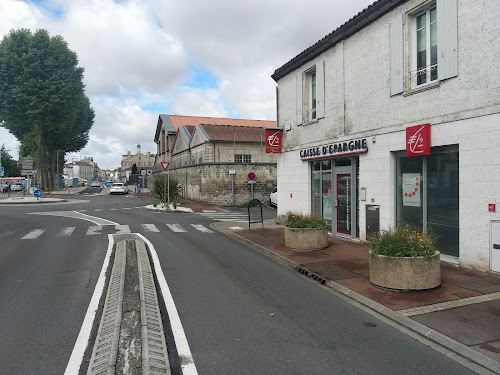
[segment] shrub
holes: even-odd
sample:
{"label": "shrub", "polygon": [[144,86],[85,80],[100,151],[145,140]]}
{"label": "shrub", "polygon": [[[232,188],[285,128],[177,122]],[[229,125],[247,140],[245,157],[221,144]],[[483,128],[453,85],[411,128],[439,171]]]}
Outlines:
{"label": "shrub", "polygon": [[[182,187],[176,177],[171,175],[167,178],[169,186],[165,190],[164,186],[165,182],[165,178],[162,174],[154,178],[152,188],[152,194],[159,197],[160,201],[165,204],[169,201],[176,207],[177,205],[177,198],[182,192]],[[169,200],[164,194],[164,189],[169,196]]]}
{"label": "shrub", "polygon": [[326,227],[326,222],[318,215],[313,214],[307,215],[303,215],[298,213],[288,212],[286,218],[284,222],[284,226],[292,228],[322,228]]}
{"label": "shrub", "polygon": [[434,255],[437,250],[435,243],[436,243],[436,238],[431,232],[422,233],[418,228],[406,223],[401,223],[396,230],[389,230],[375,236],[371,239],[370,251],[374,254],[396,257],[415,257],[422,256],[426,257]]}

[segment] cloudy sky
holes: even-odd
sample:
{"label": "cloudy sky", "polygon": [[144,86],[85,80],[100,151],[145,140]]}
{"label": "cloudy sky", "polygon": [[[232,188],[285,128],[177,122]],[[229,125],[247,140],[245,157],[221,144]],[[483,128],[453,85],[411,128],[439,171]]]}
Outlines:
{"label": "cloudy sky", "polygon": [[[375,1],[372,0],[104,0],[0,0],[0,35],[2,39],[11,29],[28,28],[34,31],[41,28],[48,30],[51,35],[61,35],[78,55],[79,65],[85,69],[86,92],[96,113],[88,144],[80,153],[65,156],[69,161],[91,155],[101,168],[114,169],[120,165],[121,155],[129,151],[135,152],[138,142],[142,147],[142,152],[156,152],[156,145],[153,140],[159,113],[269,120],[276,120],[275,95],[275,83],[270,76],[276,69]],[[0,146],[4,142],[13,157],[18,158],[18,141],[4,129],[0,127]]]}

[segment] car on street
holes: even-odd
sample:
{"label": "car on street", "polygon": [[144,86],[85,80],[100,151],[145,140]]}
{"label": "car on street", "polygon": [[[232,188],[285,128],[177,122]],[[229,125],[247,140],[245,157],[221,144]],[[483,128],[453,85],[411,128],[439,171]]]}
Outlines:
{"label": "car on street", "polygon": [[126,186],[122,183],[113,183],[113,184],[110,189],[110,194],[128,194],[128,187]]}
{"label": "car on street", "polygon": [[98,181],[92,181],[91,187],[100,187],[100,182]]}
{"label": "car on street", "polygon": [[23,184],[20,182],[15,182],[10,185],[10,190],[13,191],[23,191],[25,188],[24,184]]}
{"label": "car on street", "polygon": [[271,192],[269,198],[269,205],[277,207],[277,187],[275,187]]}

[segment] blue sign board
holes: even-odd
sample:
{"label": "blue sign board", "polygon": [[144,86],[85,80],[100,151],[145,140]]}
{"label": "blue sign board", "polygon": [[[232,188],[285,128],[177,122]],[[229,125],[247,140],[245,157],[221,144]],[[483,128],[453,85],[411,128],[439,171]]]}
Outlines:
{"label": "blue sign board", "polygon": [[248,178],[250,181],[254,181],[256,178],[256,174],[254,172],[250,172],[249,174],[248,172]]}
{"label": "blue sign board", "polygon": [[0,167],[0,173],[4,173],[4,167]]}
{"label": "blue sign board", "polygon": [[43,192],[42,194],[42,190],[38,189],[37,188],[34,192],[34,196],[38,198],[42,196]]}

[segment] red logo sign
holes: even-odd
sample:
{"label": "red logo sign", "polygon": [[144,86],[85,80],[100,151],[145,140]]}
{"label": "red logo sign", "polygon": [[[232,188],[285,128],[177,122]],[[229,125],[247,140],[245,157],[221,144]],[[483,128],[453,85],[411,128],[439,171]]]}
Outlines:
{"label": "red logo sign", "polygon": [[488,204],[488,211],[491,212],[496,212],[496,204]]}
{"label": "red logo sign", "polygon": [[281,129],[265,129],[266,145],[266,153],[281,153],[282,139],[282,134]]}
{"label": "red logo sign", "polygon": [[429,155],[430,153],[430,124],[424,124],[406,128],[406,156]]}
{"label": "red logo sign", "polygon": [[168,168],[170,164],[169,162],[160,162],[161,165],[164,170],[167,171]]}
{"label": "red logo sign", "polygon": [[248,172],[248,178],[250,181],[254,181],[256,178],[256,174],[254,172],[250,172],[249,174]]}

